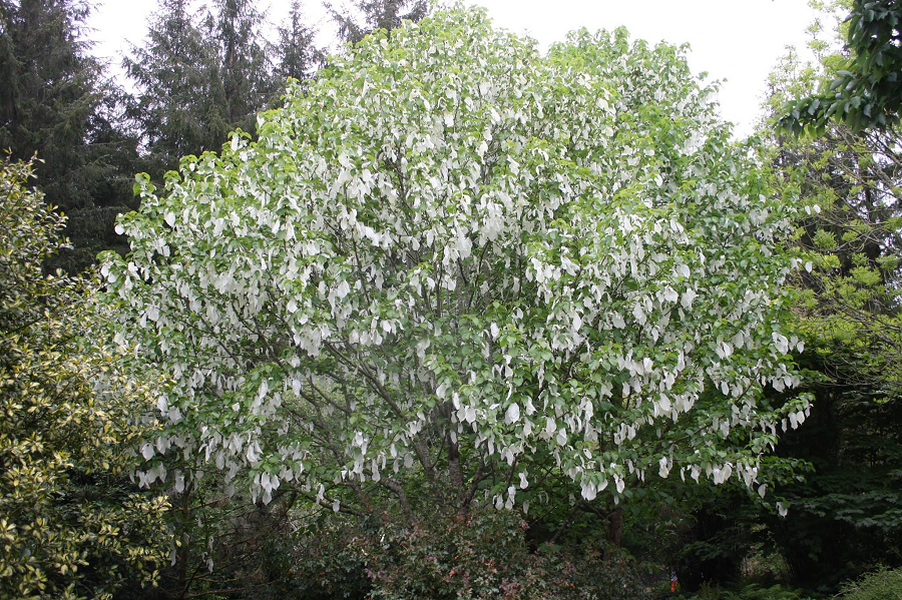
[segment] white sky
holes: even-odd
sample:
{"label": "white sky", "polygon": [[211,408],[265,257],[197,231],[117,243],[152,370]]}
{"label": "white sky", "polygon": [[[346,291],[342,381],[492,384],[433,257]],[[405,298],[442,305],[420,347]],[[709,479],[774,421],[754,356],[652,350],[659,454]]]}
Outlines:
{"label": "white sky", "polygon": [[[615,28],[624,24],[634,38],[642,38],[654,43],[663,40],[676,44],[687,42],[691,45],[689,60],[693,72],[707,71],[711,78],[725,80],[719,98],[724,118],[736,124],[736,133],[741,136],[750,133],[758,115],[758,108],[765,91],[767,76],[788,45],[804,46],[806,30],[816,13],[802,0],[467,0],[467,4],[478,4],[487,7],[495,25],[537,39],[543,48],[564,38],[567,32],[582,27],[592,30]],[[156,0],[98,0],[97,9],[89,24],[96,30],[91,37],[98,41],[94,51],[117,66],[129,42],[141,44],[146,33],[148,15],[156,8]],[[330,27],[318,0],[306,0],[303,6],[309,22],[318,26],[324,44],[331,39]],[[268,0],[270,18],[274,23],[287,14],[290,0]],[[267,0],[260,0],[261,7],[267,6]]]}

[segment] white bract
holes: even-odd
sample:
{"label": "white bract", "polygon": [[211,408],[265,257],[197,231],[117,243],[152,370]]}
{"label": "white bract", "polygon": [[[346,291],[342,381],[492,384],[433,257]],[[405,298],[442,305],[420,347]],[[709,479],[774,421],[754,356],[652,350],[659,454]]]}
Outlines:
{"label": "white bract", "polygon": [[191,481],[201,470],[229,481],[241,472],[255,495],[265,501],[289,486],[335,511],[355,505],[371,484],[388,488],[402,500],[411,477],[459,486],[461,503],[481,498],[508,507],[541,493],[536,476],[550,468],[566,474],[585,499],[619,497],[633,482],[677,472],[719,483],[735,477],[758,489],[759,457],[771,447],[783,418],[800,423],[804,400],[774,406],[762,390],[794,385],[780,286],[791,268],[776,239],[786,230],[786,210],[769,196],[764,177],[748,149],[736,146],[677,49],[628,44],[624,34],[576,34],[541,57],[532,42],[493,30],[480,10],[456,10],[363,42],[348,58],[336,58],[308,89],[291,88],[283,108],[259,115],[256,143],[236,133],[220,154],[186,158],[162,195],[141,178],[142,209],[120,220],[133,248],[127,259],[107,254],[104,272],[121,320],[121,336],[149,359],[144,366],[172,380],[159,404],[160,434],[140,450],[150,464],[140,481]]}

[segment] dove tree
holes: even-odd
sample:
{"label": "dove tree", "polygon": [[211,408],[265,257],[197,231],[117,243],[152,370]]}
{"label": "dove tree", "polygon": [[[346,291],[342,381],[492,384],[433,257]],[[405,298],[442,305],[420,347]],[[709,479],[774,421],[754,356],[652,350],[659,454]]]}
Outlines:
{"label": "dove tree", "polygon": [[789,393],[796,380],[789,355],[800,343],[786,328],[787,302],[781,287],[793,265],[779,244],[788,227],[789,208],[773,196],[751,148],[733,143],[712,99],[714,91],[692,75],[679,48],[630,43],[626,31],[574,34],[542,55],[533,41],[493,29],[483,10],[457,8],[364,40],[347,57],[337,57],[306,90],[291,88],[281,109],[259,114],[256,141],[237,131],[221,152],[185,157],[162,191],[140,176],[141,211],[120,218],[132,246],[129,256],[105,255],[106,293],[118,316],[118,341],[143,358],[139,367],[171,381],[157,402],[160,431],[141,448],[148,466],[137,474],[143,485],[172,485],[179,493],[202,475],[266,502],[286,490],[336,511],[365,514],[377,499],[391,498],[401,515],[423,499],[463,512],[475,503],[512,508],[542,498],[542,479],[549,471],[565,477],[586,502],[619,501],[638,481],[667,476],[717,484],[734,478],[765,493],[760,459],[774,444],[777,429],[803,421],[808,402]]}

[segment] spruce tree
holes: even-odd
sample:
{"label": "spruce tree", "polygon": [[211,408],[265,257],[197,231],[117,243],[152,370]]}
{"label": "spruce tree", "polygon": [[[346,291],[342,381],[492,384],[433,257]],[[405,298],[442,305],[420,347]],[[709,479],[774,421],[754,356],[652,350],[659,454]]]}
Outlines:
{"label": "spruce tree", "polygon": [[131,108],[131,114],[142,133],[147,160],[146,169],[156,177],[166,170],[176,168],[181,157],[219,148],[226,140],[228,132],[238,127],[253,131],[256,113],[266,106],[278,89],[267,55],[267,46],[259,30],[263,18],[251,0],[217,0],[211,12],[192,13],[189,0],[162,0],[151,22],[145,46],[135,47],[124,63],[129,77],[135,82],[138,92]]}
{"label": "spruce tree", "polygon": [[0,149],[8,151],[14,160],[27,160],[37,154],[36,174],[49,204],[59,207],[69,218],[65,233],[76,247],[54,261],[54,265],[77,271],[92,263],[98,251],[116,247],[117,239],[112,229],[116,214],[137,207],[132,198],[129,172],[135,155],[135,142],[119,128],[118,105],[119,92],[104,76],[102,65],[89,53],[91,44],[82,37],[92,6],[83,0],[3,0],[0,4],[0,78],[6,82],[0,95]]}
{"label": "spruce tree", "polygon": [[227,123],[215,98],[214,75],[217,69],[217,54],[214,41],[206,38],[195,15],[191,12],[188,0],[161,0],[156,12],[151,18],[144,47],[134,47],[132,54],[123,61],[128,77],[133,81],[138,92],[130,107],[130,113],[141,133],[145,152],[145,169],[156,174],[176,167],[179,157],[216,148],[228,131]]}
{"label": "spruce tree", "polygon": [[256,9],[254,0],[215,0],[216,15],[208,20],[210,31],[218,43],[221,94],[225,109],[224,115],[231,129],[238,126],[246,130],[253,130],[256,120],[256,113],[266,106],[279,87],[273,75],[268,53],[270,49],[260,30],[264,16]]}
{"label": "spruce tree", "polygon": [[304,23],[301,1],[294,0],[291,6],[286,26],[278,28],[279,40],[276,50],[277,64],[275,72],[278,79],[282,82],[288,78],[292,78],[303,81],[312,77],[315,71],[324,61],[324,53],[314,45],[314,37],[316,33],[315,29]]}
{"label": "spruce tree", "polygon": [[[345,5],[338,9],[330,2],[323,3],[339,27],[339,35],[343,41],[353,44],[357,44],[367,35],[378,29],[383,29],[389,32],[401,26],[402,21],[407,20],[417,22],[429,14],[429,3],[425,0],[353,0],[351,10]],[[354,15],[355,14],[363,18],[362,22]]]}
{"label": "spruce tree", "polygon": [[9,86],[4,86],[0,111],[0,146],[11,151],[14,159],[27,159],[36,152],[44,163],[39,168],[42,186],[52,203],[64,199],[71,205],[83,205],[90,202],[83,187],[77,184],[78,172],[84,163],[84,151],[91,116],[99,104],[100,65],[87,54],[88,45],[80,39],[80,31],[89,12],[85,4],[76,0],[23,0],[19,2],[4,2],[0,7],[2,18],[0,69]]}

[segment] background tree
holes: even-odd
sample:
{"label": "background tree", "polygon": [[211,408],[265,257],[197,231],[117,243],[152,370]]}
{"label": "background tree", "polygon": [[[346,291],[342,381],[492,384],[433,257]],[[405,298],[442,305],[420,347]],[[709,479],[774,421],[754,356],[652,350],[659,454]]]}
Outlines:
{"label": "background tree", "polygon": [[824,133],[831,119],[843,123],[854,133],[866,128],[884,128],[897,124],[902,105],[902,4],[894,0],[854,0],[841,3],[852,9],[847,18],[846,57],[829,80],[825,80],[819,91],[801,99],[791,99],[781,111],[780,126],[799,134],[804,130]]}
{"label": "background tree", "polygon": [[816,397],[809,426],[786,437],[785,450],[812,463],[815,470],[804,482],[782,488],[797,508],[793,520],[775,525],[774,534],[797,582],[809,585],[837,585],[841,579],[856,576],[875,563],[899,565],[902,496],[898,466],[902,453],[900,395],[902,379],[898,359],[902,346],[902,321],[899,314],[900,236],[902,161],[897,137],[888,131],[870,130],[855,134],[844,123],[829,123],[818,138],[782,141],[778,158],[783,187],[793,193],[800,192],[808,214],[800,220],[797,242],[804,268],[798,284],[802,291],[796,313],[807,347],[799,363],[818,374],[808,383]]}
{"label": "background tree", "polygon": [[57,237],[64,220],[43,203],[42,195],[26,188],[31,166],[20,163],[3,163],[0,173],[0,232],[4,241],[0,259],[0,497],[0,593],[5,597],[109,597],[126,579],[137,585],[154,582],[168,542],[162,518],[167,506],[162,496],[137,491],[126,476],[135,465],[133,445],[144,428],[133,417],[136,408],[149,401],[151,390],[121,377],[116,355],[102,345],[98,321],[109,316],[97,313],[84,280],[43,275],[42,265],[61,244]]}
{"label": "background tree", "polygon": [[[773,147],[774,187],[787,197],[797,198],[802,210],[792,244],[802,268],[794,283],[799,292],[794,311],[797,332],[806,342],[798,363],[808,371],[804,385],[816,398],[804,427],[782,434],[778,452],[786,458],[808,462],[812,470],[801,479],[785,479],[776,491],[791,507],[791,519],[777,519],[746,502],[712,503],[721,519],[697,553],[730,557],[734,570],[745,555],[757,549],[780,555],[793,582],[820,593],[835,593],[841,580],[856,576],[878,564],[898,566],[902,529],[899,460],[902,455],[899,353],[902,348],[902,323],[899,311],[900,244],[902,159],[897,135],[891,127],[860,128],[819,113],[818,135],[795,136],[780,128],[762,130]],[[818,60],[810,64],[801,62],[797,53],[791,53],[771,77],[771,96],[766,107],[776,122],[789,98],[810,98],[848,64],[831,40],[836,32],[817,23],[812,45]],[[846,10],[846,3],[835,3],[820,19],[827,23]]]}
{"label": "background tree", "polygon": [[[233,131],[237,126],[252,133],[256,125],[256,114],[269,103],[283,87],[273,76],[269,45],[260,31],[264,16],[256,10],[254,0],[218,0],[215,5],[216,13],[209,17],[207,28],[219,43],[219,76],[227,131]],[[225,142],[226,136],[222,135],[220,144]]]}
{"label": "background tree", "polygon": [[278,27],[279,41],[276,48],[276,77],[281,81],[291,78],[303,81],[311,78],[316,71],[325,61],[325,54],[315,46],[315,30],[304,22],[301,2],[296,0],[292,2],[286,26]]}
{"label": "background tree", "polygon": [[429,5],[428,0],[354,0],[351,7],[345,5],[340,8],[335,8],[331,2],[323,3],[339,28],[339,37],[344,41],[351,44],[357,44],[367,35],[377,30],[382,29],[389,32],[401,26],[402,21],[407,20],[417,22],[429,14]]}
{"label": "background tree", "polygon": [[257,112],[266,106],[281,87],[272,74],[265,41],[259,31],[262,17],[251,0],[222,0],[214,5],[213,10],[200,15],[192,13],[189,0],[162,0],[150,24],[146,46],[133,48],[132,56],[124,60],[128,75],[135,83],[139,91],[129,112],[142,133],[144,149],[147,153],[147,171],[158,177],[167,170],[176,168],[181,157],[217,149],[226,141],[228,132],[238,127],[253,132]]}
{"label": "background tree", "polygon": [[310,510],[323,507],[378,524],[383,519],[410,524],[422,508],[437,505],[448,518],[486,507],[528,508],[543,503],[546,477],[565,482],[574,496],[603,512],[628,499],[644,480],[667,476],[718,483],[736,479],[764,494],[768,483],[759,461],[776,440],[776,429],[805,420],[805,400],[764,394],[765,385],[782,392],[797,382],[787,355],[799,342],[788,335],[779,287],[791,269],[776,245],[787,224],[786,206],[770,198],[766,179],[743,148],[737,148],[677,48],[629,43],[626,33],[575,36],[542,58],[528,41],[493,31],[481,11],[456,11],[364,41],[304,91],[293,88],[284,109],[265,113],[254,143],[236,133],[221,154],[187,159],[162,194],[142,178],[142,211],[120,221],[133,243],[128,260],[107,256],[108,297],[121,319],[122,336],[149,352],[144,368],[174,376],[158,406],[163,432],[145,447],[149,467],[138,475],[145,486],[162,480],[186,490],[202,470],[226,491],[244,490],[265,503],[292,493]]}
{"label": "background tree", "polygon": [[807,213],[800,223],[797,242],[805,268],[799,283],[804,291],[797,314],[808,344],[803,363],[823,376],[811,384],[817,397],[812,425],[788,437],[786,449],[812,462],[816,470],[805,483],[785,488],[799,508],[797,518],[775,529],[795,578],[809,584],[837,584],[840,579],[856,576],[876,562],[898,566],[902,530],[899,461],[902,454],[900,388],[899,352],[902,348],[902,316],[899,311],[902,204],[902,156],[897,135],[891,125],[898,110],[898,85],[890,85],[900,67],[897,32],[885,31],[886,26],[898,27],[899,8],[892,3],[854,3],[846,24],[852,59],[848,64],[822,44],[819,62],[805,78],[791,77],[779,87],[771,105],[809,93],[818,82],[839,81],[834,102],[844,102],[831,118],[832,108],[814,112],[821,135],[807,138],[779,138],[778,164],[784,189],[800,191]]}
{"label": "background tree", "polygon": [[199,25],[188,0],[161,0],[157,11],[151,18],[145,46],[133,48],[133,54],[123,62],[137,89],[137,96],[130,112],[142,136],[142,143],[147,154],[147,170],[156,174],[177,167],[179,157],[217,148],[223,141],[228,128],[221,105],[216,102],[222,97],[216,93],[218,62],[218,55],[214,40],[209,39]]}
{"label": "background tree", "polygon": [[122,245],[113,233],[115,215],[136,208],[131,191],[135,156],[135,141],[122,131],[118,104],[119,92],[104,78],[101,64],[89,54],[90,45],[82,36],[91,5],[80,0],[22,0],[0,3],[0,73],[6,83],[0,99],[0,149],[9,150],[13,159],[26,160],[37,154],[41,160],[36,166],[49,202],[60,207],[69,217],[67,231],[75,246],[54,259],[54,264],[76,271],[92,263],[97,252]]}

